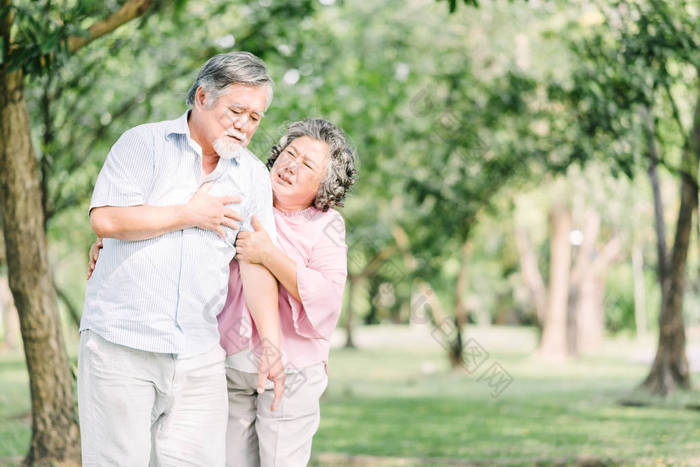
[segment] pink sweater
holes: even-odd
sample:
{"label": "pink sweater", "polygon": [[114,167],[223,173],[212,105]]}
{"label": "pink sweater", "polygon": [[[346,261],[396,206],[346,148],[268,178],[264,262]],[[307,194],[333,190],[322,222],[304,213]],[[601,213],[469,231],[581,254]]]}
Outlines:
{"label": "pink sweater", "polygon": [[[281,333],[281,348],[286,366],[300,369],[329,359],[330,337],[337,324],[341,309],[347,272],[347,246],[345,242],[345,226],[341,215],[333,209],[324,212],[311,207],[301,211],[288,213],[274,209],[274,213],[278,239],[281,250],[297,264],[297,283],[301,299],[301,304],[280,284],[279,289],[279,309]],[[228,296],[223,310],[218,317],[218,323],[222,346],[228,355],[247,349],[256,348],[259,344],[259,338],[244,299],[238,262],[234,259],[230,264],[230,272]]]}

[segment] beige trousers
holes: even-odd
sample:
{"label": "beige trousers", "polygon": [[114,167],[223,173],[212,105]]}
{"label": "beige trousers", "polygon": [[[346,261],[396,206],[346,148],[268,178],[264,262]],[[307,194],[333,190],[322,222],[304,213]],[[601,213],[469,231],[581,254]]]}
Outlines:
{"label": "beige trousers", "polygon": [[226,438],[226,466],[297,467],[306,466],[310,460],[312,439],[319,426],[320,418],[319,400],[326,388],[328,380],[324,362],[287,375],[284,395],[281,402],[273,413],[270,409],[273,399],[273,393],[271,384],[260,396],[256,391],[258,374],[245,372],[230,368],[226,368],[229,405],[229,414]]}
{"label": "beige trousers", "polygon": [[83,466],[170,466],[197,465],[211,467],[224,466],[227,405],[224,350],[218,345],[205,353],[187,358],[179,358],[175,355],[141,351],[109,342],[90,330],[81,332],[78,371],[78,394]]}

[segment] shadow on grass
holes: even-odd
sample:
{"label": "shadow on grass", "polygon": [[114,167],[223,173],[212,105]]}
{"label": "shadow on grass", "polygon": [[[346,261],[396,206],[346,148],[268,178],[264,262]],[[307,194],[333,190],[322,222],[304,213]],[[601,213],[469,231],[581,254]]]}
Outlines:
{"label": "shadow on grass", "polygon": [[619,405],[624,407],[647,408],[674,410],[679,410],[700,411],[700,391],[696,389],[677,389],[668,396],[664,396],[653,394],[643,388],[639,387],[628,393],[618,401]]}

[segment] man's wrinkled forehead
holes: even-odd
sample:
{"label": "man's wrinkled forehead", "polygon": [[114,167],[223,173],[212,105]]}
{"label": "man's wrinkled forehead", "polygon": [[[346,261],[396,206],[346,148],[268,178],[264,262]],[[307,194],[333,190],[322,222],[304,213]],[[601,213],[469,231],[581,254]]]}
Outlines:
{"label": "man's wrinkled forehead", "polygon": [[256,86],[238,83],[232,83],[222,90],[218,97],[226,99],[228,108],[234,105],[250,113],[254,113],[262,118],[269,103],[269,85]]}

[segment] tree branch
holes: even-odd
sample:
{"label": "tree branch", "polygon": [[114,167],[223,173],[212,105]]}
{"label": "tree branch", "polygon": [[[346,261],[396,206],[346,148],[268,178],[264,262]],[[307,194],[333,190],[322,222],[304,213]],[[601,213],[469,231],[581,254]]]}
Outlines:
{"label": "tree branch", "polygon": [[643,108],[643,117],[645,122],[644,129],[646,139],[647,147],[645,154],[649,159],[649,165],[647,171],[651,184],[653,195],[657,254],[658,258],[657,271],[659,281],[662,285],[665,280],[668,267],[668,248],[666,238],[666,230],[664,216],[664,208],[662,199],[660,181],[657,168],[660,158],[656,142],[657,132],[654,120],[650,113],[648,108]]}
{"label": "tree branch", "polygon": [[[111,113],[112,117],[110,124],[106,125],[101,124],[88,132],[93,134],[91,140],[84,146],[85,148],[80,155],[74,157],[73,159],[65,170],[66,173],[71,174],[86,162],[94,147],[100,139],[104,137],[108,128],[117,120],[125,116],[140,102],[141,98],[147,99],[157,94],[165,89],[165,85],[171,80],[173,76],[178,76],[180,72],[176,71],[162,78],[145,90],[137,93],[125,102]],[[52,197],[46,213],[47,222],[55,215],[59,213],[64,209],[82,201],[87,196],[92,192],[92,187],[88,186],[81,192],[72,191],[68,197],[64,198],[57,194]],[[73,132],[66,147],[71,148],[78,146],[76,139],[83,133]],[[165,69],[173,69],[169,64]]]}
{"label": "tree branch", "polygon": [[54,280],[53,285],[59,299],[63,302],[67,309],[70,316],[71,320],[77,328],[80,328],[81,313],[79,312],[77,307],[72,301],[66,292],[56,284]]}
{"label": "tree branch", "polygon": [[395,247],[391,246],[387,246],[382,249],[365,267],[359,275],[359,277],[370,277],[375,274],[387,258],[388,258],[392,255],[397,251]]}
{"label": "tree branch", "polygon": [[41,178],[40,183],[42,208],[44,216],[44,230],[46,231],[48,223],[48,218],[47,214],[50,210],[48,189],[50,167],[53,149],[54,135],[51,108],[52,101],[50,95],[53,75],[49,74],[46,78],[43,89],[41,100],[41,108],[43,128],[43,143],[41,152],[40,169]]}
{"label": "tree branch", "polygon": [[[94,60],[87,64],[66,82],[61,82],[62,76],[57,74],[57,79],[58,79],[55,91],[51,97],[53,100],[57,100],[61,98],[65,90],[68,89],[77,88],[81,81],[82,80],[89,80],[90,78],[89,74],[99,65],[103,63],[97,60]],[[75,108],[71,108],[68,112],[69,115],[74,115],[70,112]],[[94,85],[94,82],[90,82],[90,85]],[[80,98],[75,100],[80,101]]]}
{"label": "tree branch", "polygon": [[149,6],[150,0],[128,0],[119,10],[108,17],[92,25],[88,30],[90,36],[71,36],[68,41],[68,47],[71,54],[75,52],[92,41],[103,36],[135,18],[143,15]]}
{"label": "tree branch", "polygon": [[[671,105],[673,117],[679,128],[680,134],[685,135],[686,133],[681,120],[679,111],[675,100],[672,94],[669,86],[667,81],[664,77],[661,81],[668,98]],[[663,68],[666,73],[667,77],[669,74],[666,68],[666,66],[664,63]]]}
{"label": "tree branch", "polygon": [[571,283],[575,284],[580,281],[590,266],[592,254],[594,251],[600,228],[600,215],[595,211],[591,209],[586,211],[586,220],[583,229],[583,242],[580,246],[571,272]]}
{"label": "tree branch", "polygon": [[3,64],[8,62],[9,55],[11,48],[11,27],[14,20],[14,12],[11,7],[11,0],[2,0],[0,3],[0,9],[8,8],[8,12],[0,18],[0,37],[2,37],[3,43]]}
{"label": "tree branch", "polygon": [[622,247],[622,242],[619,235],[615,235],[603,248],[591,264],[590,268],[590,272],[594,277],[601,275],[604,270],[615,260],[621,251]]}

